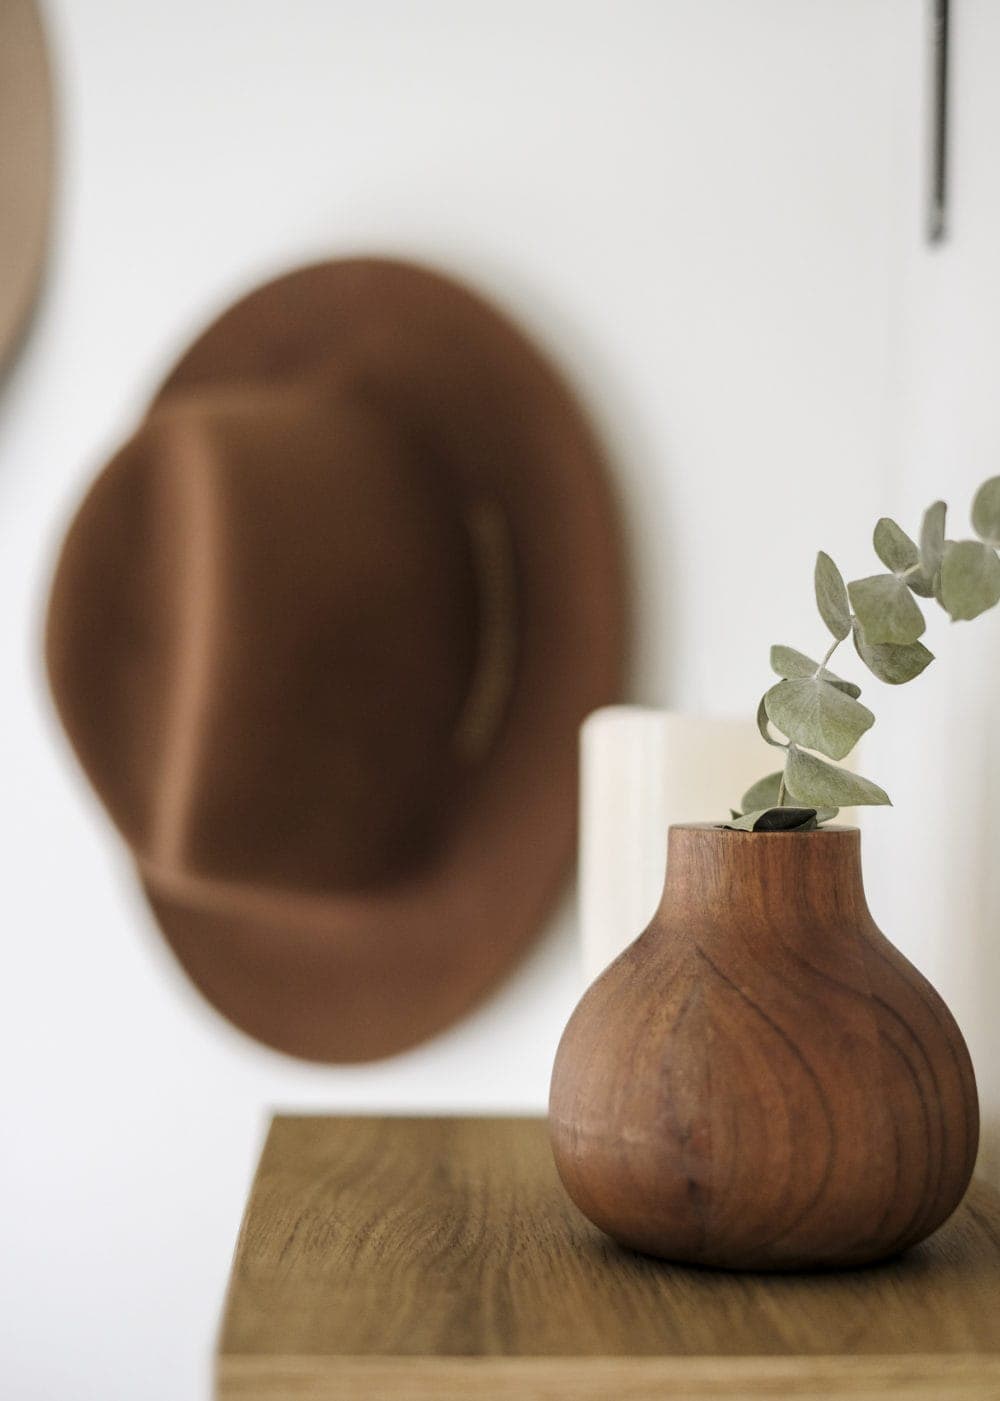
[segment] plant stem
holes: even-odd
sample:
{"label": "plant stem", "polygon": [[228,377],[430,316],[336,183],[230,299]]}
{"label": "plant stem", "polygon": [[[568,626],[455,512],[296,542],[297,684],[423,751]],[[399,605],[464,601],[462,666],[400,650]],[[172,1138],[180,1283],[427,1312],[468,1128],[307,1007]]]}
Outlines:
{"label": "plant stem", "polygon": [[[785,782],[785,767],[787,767],[788,757],[795,745],[791,741],[785,746],[786,752],[786,757],[779,784],[777,803],[779,807],[786,805],[787,790]],[[819,679],[831,658],[845,638],[835,638],[818,665],[814,674],[814,679]],[[853,613],[850,621],[853,628],[855,620]]]}
{"label": "plant stem", "polygon": [[845,639],[835,639],[820,662],[814,675],[815,678],[819,678],[823,670],[841,643]]}
{"label": "plant stem", "polygon": [[[821,660],[814,674],[814,679],[819,679],[830,660],[845,638],[835,638]],[[786,791],[784,769],[783,769],[778,792],[778,806],[785,806]],[[794,745],[790,742],[786,748],[786,757],[785,764],[787,767],[788,757]],[[854,619],[852,614],[851,621],[853,627]]]}

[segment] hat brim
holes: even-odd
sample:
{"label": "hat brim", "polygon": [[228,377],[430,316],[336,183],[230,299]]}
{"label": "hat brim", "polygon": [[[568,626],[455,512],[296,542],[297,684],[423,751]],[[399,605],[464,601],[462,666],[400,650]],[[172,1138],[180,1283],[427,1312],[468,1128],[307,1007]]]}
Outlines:
{"label": "hat brim", "polygon": [[426,269],[387,260],[351,259],[308,267],[267,284],[231,308],[196,342],[170,375],[155,402],[197,389],[334,373],[338,364],[362,365],[387,406],[442,433],[459,487],[497,502],[508,524],[517,603],[517,645],[502,720],[477,768],[463,816],[419,869],[385,890],[315,902],[269,901],[259,907],[235,894],[177,888],[156,872],[143,871],[145,889],[159,924],[184,969],[208,1000],[239,1029],[286,1053],[326,1062],[367,1061],[402,1051],[457,1020],[495,985],[540,930],[571,866],[576,831],[578,727],[588,712],[617,698],[623,663],[626,603],[618,519],[602,454],[574,398],[541,354],[495,309],[452,281]]}

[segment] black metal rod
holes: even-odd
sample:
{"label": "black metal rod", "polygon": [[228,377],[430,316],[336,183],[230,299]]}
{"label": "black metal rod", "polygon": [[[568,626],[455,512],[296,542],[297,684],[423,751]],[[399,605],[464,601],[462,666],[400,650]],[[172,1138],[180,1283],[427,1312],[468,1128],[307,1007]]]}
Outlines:
{"label": "black metal rod", "polygon": [[940,243],[945,239],[947,230],[948,164],[949,48],[950,0],[933,0],[933,108],[931,137],[932,147],[928,220],[928,238],[931,243]]}

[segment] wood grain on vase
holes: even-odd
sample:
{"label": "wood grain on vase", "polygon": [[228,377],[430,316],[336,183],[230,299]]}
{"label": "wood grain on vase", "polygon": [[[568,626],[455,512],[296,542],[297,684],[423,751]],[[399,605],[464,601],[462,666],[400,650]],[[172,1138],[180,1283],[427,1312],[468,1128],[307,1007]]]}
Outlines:
{"label": "wood grain on vase", "polygon": [[961,1033],[939,995],[878,930],[864,900],[858,830],[838,827],[807,833],[746,833],[693,824],[671,828],[664,897],[650,926],[590,987],[567,1026],[557,1056],[551,1088],[550,1129],[557,1169],[571,1197],[592,1221],[625,1245],[677,1261],[747,1269],[787,1269],[861,1264],[893,1255],[933,1232],[958,1205],[971,1177],[978,1143],[978,1107],[972,1066]]}

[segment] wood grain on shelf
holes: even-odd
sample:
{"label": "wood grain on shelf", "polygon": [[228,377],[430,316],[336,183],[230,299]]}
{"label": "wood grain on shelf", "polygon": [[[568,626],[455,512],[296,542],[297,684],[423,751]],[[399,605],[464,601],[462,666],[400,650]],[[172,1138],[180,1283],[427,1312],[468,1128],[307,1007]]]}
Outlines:
{"label": "wood grain on shelf", "polygon": [[218,1394],[243,1401],[316,1401],[329,1397],[441,1399],[464,1397],[553,1401],[557,1398],[754,1397],[997,1398],[1000,1394],[1000,1196],[977,1182],[957,1213],[934,1237],[894,1262],[851,1273],[752,1275],[679,1268],[623,1250],[590,1226],[569,1202],[555,1174],[544,1120],[279,1117],[272,1126],[249,1201],[237,1249],[217,1360]]}

